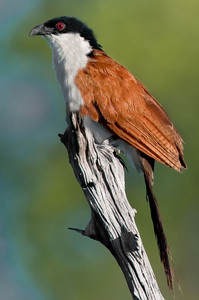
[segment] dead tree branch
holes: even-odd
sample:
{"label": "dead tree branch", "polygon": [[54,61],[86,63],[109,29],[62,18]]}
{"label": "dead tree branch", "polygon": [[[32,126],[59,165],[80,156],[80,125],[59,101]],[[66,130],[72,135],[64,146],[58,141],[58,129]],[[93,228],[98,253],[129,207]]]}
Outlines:
{"label": "dead tree branch", "polygon": [[84,127],[81,117],[77,113],[72,113],[69,117],[70,125],[64,134],[60,136],[62,142],[68,151],[69,159],[77,179],[82,188],[91,209],[91,219],[85,230],[74,229],[84,235],[100,242],[108,248],[117,261],[122,270],[133,298],[137,300],[164,300],[159,289],[152,269],[141,240],[134,218],[136,211],[130,205],[127,199],[125,191],[125,181],[124,168],[114,148],[106,141],[102,144],[95,143],[94,138],[89,130]]}

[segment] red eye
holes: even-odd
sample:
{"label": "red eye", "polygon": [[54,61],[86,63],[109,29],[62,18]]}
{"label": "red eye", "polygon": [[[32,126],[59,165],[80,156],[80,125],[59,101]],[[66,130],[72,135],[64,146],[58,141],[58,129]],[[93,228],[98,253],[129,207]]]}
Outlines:
{"label": "red eye", "polygon": [[56,29],[59,29],[57,30],[61,31],[65,28],[65,24],[63,22],[59,22],[55,25]]}

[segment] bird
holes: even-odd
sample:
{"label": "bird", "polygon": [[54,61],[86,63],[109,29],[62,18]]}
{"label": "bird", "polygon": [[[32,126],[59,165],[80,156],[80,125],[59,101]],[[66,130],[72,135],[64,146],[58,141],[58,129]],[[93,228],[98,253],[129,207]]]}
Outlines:
{"label": "bird", "polygon": [[138,171],[143,174],[145,180],[146,190],[146,197],[149,203],[154,230],[157,242],[159,248],[160,258],[163,264],[169,288],[173,291],[173,286],[174,276],[170,261],[171,259],[170,249],[165,235],[156,197],[153,191],[154,171],[155,160],[179,172],[186,168],[186,164],[183,155],[183,140],[164,109],[162,107],[141,82],[137,79],[123,66],[109,56],[98,42],[93,30],[89,28],[86,24],[77,18],[69,16],[62,16],[56,17],[34,27],[30,32],[30,36],[40,35],[46,39],[52,50],[52,59],[54,68],[66,105],[68,112],[79,112],[83,119],[85,125],[93,134],[97,142],[101,143],[107,139],[113,138],[115,144],[132,162]]}

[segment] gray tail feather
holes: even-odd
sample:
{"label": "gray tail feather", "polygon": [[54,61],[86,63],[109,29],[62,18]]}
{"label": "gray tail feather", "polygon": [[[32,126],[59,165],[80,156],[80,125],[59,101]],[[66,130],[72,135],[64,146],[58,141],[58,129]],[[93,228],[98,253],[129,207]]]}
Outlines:
{"label": "gray tail feather", "polygon": [[173,284],[174,278],[173,271],[170,265],[170,261],[169,259],[170,257],[172,263],[172,259],[170,251],[164,231],[163,226],[162,220],[160,215],[159,208],[155,195],[154,195],[152,186],[153,184],[154,159],[153,159],[149,157],[141,157],[142,164],[143,170],[146,186],[147,199],[149,202],[151,214],[151,216],[153,223],[154,230],[157,241],[157,242],[159,249],[161,262],[163,263],[166,276],[168,285],[172,292],[173,290]]}

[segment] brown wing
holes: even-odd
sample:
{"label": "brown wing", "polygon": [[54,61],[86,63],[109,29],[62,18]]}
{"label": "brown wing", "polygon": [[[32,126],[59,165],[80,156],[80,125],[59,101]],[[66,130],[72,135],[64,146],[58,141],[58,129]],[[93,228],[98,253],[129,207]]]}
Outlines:
{"label": "brown wing", "polygon": [[165,164],[179,171],[186,167],[183,157],[183,142],[181,137],[175,128],[173,124],[161,106],[149,93],[140,82],[133,77],[125,68],[113,60],[102,51],[96,50],[85,68],[79,72],[76,78],[76,83],[79,88],[85,103],[81,110],[82,114],[88,114],[94,121],[99,122],[110,129],[116,135],[134,147],[160,162]]}

